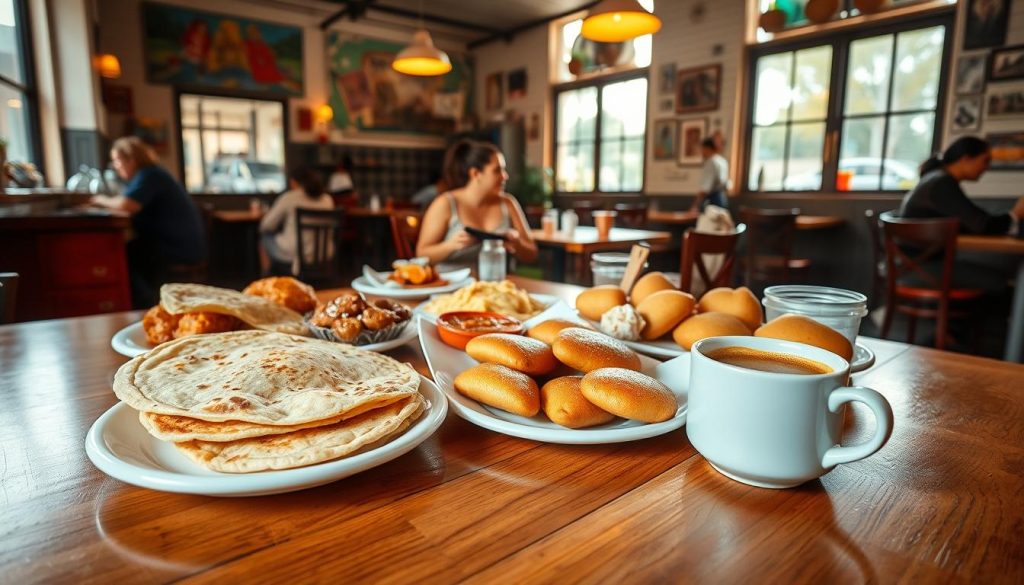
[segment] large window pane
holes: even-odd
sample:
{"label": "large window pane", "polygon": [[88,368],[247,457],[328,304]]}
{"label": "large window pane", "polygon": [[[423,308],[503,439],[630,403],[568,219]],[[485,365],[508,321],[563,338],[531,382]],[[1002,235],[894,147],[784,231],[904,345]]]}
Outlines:
{"label": "large window pane", "polygon": [[12,161],[32,161],[32,146],[29,123],[28,104],[24,94],[5,85],[0,84],[0,127],[0,137],[4,137],[8,141],[7,148],[7,158]]}
{"label": "large window pane", "polygon": [[849,190],[878,190],[881,185],[882,152],[885,130],[885,117],[871,117],[846,120],[843,127],[843,134],[839,164],[839,170],[849,174]]}
{"label": "large window pane", "polygon": [[907,190],[917,184],[919,176],[918,168],[921,162],[930,156],[934,132],[935,114],[931,112],[892,116],[889,123],[883,181],[883,189],[892,190]]}
{"label": "large window pane", "polygon": [[792,119],[796,121],[803,120],[821,120],[826,117],[829,97],[829,88],[831,73],[832,51],[831,46],[822,46],[795,52],[795,71],[792,95]]}
{"label": "large window pane", "polygon": [[754,124],[759,125],[769,125],[789,120],[790,88],[792,61],[792,53],[775,54],[758,59],[754,108]]}
{"label": "large window pane", "polygon": [[646,124],[647,81],[644,77],[624,82],[611,84],[604,87],[602,91],[602,138],[610,138],[643,136]]}
{"label": "large window pane", "polygon": [[558,174],[556,182],[558,190],[564,192],[589,192],[594,190],[594,171],[593,142],[575,144],[560,145],[557,150],[557,166]]}
{"label": "large window pane", "polygon": [[785,186],[787,190],[820,190],[822,186],[823,152],[825,133],[825,123],[821,122],[792,124],[790,131],[788,158]]}
{"label": "large window pane", "polygon": [[898,34],[897,41],[896,74],[894,78],[893,96],[891,109],[897,111],[935,109],[938,100],[939,84],[942,67],[942,58],[944,39],[944,27],[938,26]]}
{"label": "large window pane", "polygon": [[768,190],[781,190],[783,186],[784,165],[786,130],[784,126],[754,128],[753,133],[752,149],[750,171],[750,189],[755,190],[759,188],[758,181],[759,176],[763,177],[763,189]]}
{"label": "large window pane", "polygon": [[22,25],[17,19],[15,0],[0,0],[0,75],[5,77],[19,84],[24,84],[25,80],[23,69],[23,56],[21,52],[19,29]]}
{"label": "large window pane", "polygon": [[571,140],[593,140],[595,136],[597,109],[597,87],[588,87],[561,93],[558,100],[558,127],[557,138],[558,142],[565,142]]}
{"label": "large window pane", "polygon": [[851,115],[885,112],[887,108],[892,54],[893,34],[852,41],[850,46],[845,105],[845,115]]}

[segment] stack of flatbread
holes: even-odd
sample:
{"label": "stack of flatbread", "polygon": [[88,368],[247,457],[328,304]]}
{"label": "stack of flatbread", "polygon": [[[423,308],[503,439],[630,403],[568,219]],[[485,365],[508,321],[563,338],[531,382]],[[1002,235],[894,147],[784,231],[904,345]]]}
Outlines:
{"label": "stack of flatbread", "polygon": [[384,442],[400,434],[425,411],[426,403],[418,391],[419,375],[409,366],[382,355],[349,346],[309,338],[255,330],[187,337],[168,342],[124,364],[115,375],[114,390],[117,397],[139,412],[141,424],[155,437],[171,442],[194,461],[215,471],[240,473],[305,466],[347,456],[365,446]]}

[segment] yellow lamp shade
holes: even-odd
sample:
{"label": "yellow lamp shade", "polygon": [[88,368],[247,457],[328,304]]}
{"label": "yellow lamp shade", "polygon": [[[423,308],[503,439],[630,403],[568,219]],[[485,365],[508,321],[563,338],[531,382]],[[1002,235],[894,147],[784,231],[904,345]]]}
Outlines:
{"label": "yellow lamp shade", "polygon": [[331,106],[327,104],[322,104],[316,108],[315,115],[318,121],[323,122],[327,122],[333,119],[334,114]]}
{"label": "yellow lamp shade", "polygon": [[581,33],[584,38],[599,42],[621,42],[645,35],[657,32],[661,27],[660,19],[646,10],[635,0],[604,0],[592,9],[583,22]]}
{"label": "yellow lamp shade", "polygon": [[121,67],[118,58],[112,54],[103,54],[96,56],[95,61],[96,67],[101,77],[111,79],[115,79],[121,77]]}
{"label": "yellow lamp shade", "polygon": [[392,64],[394,70],[404,74],[418,76],[437,76],[447,74],[452,68],[448,55],[435,47],[429,34],[425,29],[420,29],[414,34],[412,43],[399,52]]}

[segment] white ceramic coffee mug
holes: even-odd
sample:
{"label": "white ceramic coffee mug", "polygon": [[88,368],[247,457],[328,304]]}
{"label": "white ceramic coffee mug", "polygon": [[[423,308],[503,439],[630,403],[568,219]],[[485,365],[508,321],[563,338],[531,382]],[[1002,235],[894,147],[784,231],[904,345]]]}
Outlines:
{"label": "white ceramic coffee mug", "polygon": [[[868,457],[884,446],[892,431],[893,417],[891,406],[881,394],[869,388],[846,386],[850,364],[837,354],[805,344],[768,338],[738,336],[708,338],[694,344],[691,353],[691,373],[686,430],[691,443],[716,469],[732,479],[755,486],[773,488],[791,487],[822,476],[840,463],[847,463]],[[833,371],[820,374],[781,374],[732,365],[711,359],[709,353],[728,347],[739,347],[774,353],[792,355],[822,363]],[[847,402],[861,401],[873,411],[876,422],[875,435],[866,442],[852,446],[839,446]]]}

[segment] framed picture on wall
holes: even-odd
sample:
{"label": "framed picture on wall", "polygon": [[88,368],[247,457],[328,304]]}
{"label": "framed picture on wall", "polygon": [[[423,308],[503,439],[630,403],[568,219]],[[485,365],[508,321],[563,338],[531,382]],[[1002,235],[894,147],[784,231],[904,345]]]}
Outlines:
{"label": "framed picture on wall", "polygon": [[1007,86],[996,86],[990,85],[987,97],[987,105],[986,118],[1015,118],[1024,117],[1024,84],[1011,84]]}
{"label": "framed picture on wall", "polygon": [[707,118],[697,118],[695,119],[684,120],[680,123],[678,139],[679,143],[677,147],[678,151],[677,164],[680,166],[698,166],[702,163],[701,148],[701,143],[707,134]]}
{"label": "framed picture on wall", "polygon": [[654,124],[654,159],[659,160],[674,160],[676,156],[679,122],[674,119],[664,119],[662,120],[656,120]]}
{"label": "framed picture on wall", "polygon": [[679,70],[677,74],[676,93],[676,113],[681,114],[704,111],[714,110],[718,108],[721,88],[721,64],[716,64]]}
{"label": "framed picture on wall", "polygon": [[1007,80],[1024,79],[1024,45],[1016,46],[993,50],[991,54],[989,72],[989,79],[994,82]]}
{"label": "framed picture on wall", "polygon": [[986,54],[967,55],[963,56],[957,61],[955,91],[956,95],[975,94],[981,93],[984,89],[985,84]]}
{"label": "framed picture on wall", "polygon": [[962,96],[955,99],[954,106],[954,114],[952,120],[951,131],[955,133],[974,131],[979,129],[982,110],[982,96]]}
{"label": "framed picture on wall", "polygon": [[1015,132],[1011,133],[987,134],[986,139],[990,146],[992,158],[990,168],[994,170],[1024,170],[1024,132]]}
{"label": "framed picture on wall", "polygon": [[1005,44],[1011,0],[968,0],[966,20],[964,32],[963,49],[967,50],[991,47],[997,47]]}

